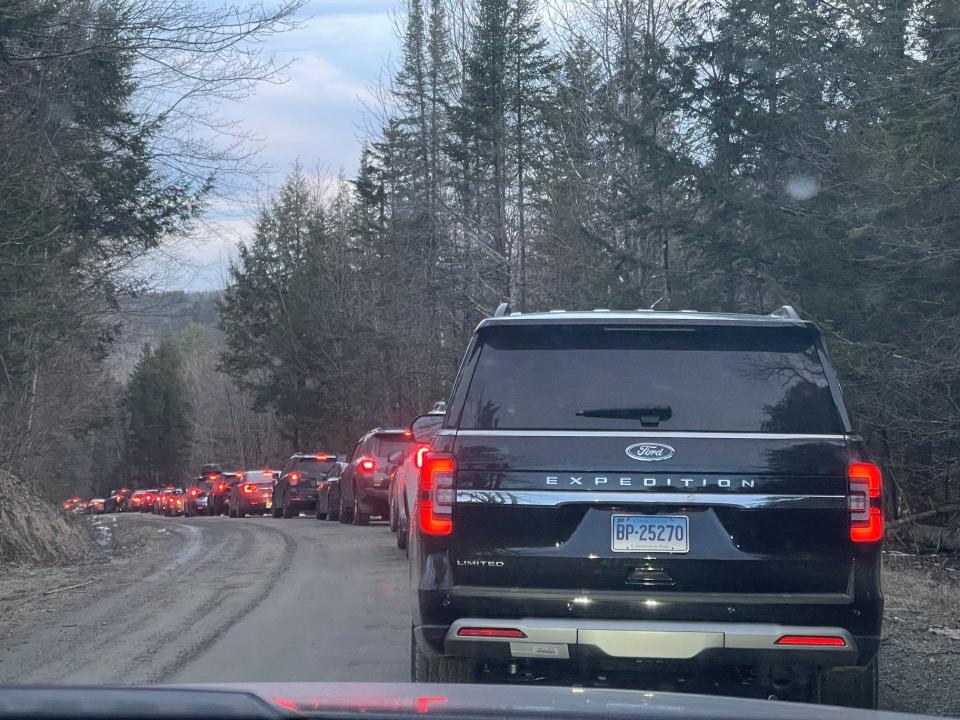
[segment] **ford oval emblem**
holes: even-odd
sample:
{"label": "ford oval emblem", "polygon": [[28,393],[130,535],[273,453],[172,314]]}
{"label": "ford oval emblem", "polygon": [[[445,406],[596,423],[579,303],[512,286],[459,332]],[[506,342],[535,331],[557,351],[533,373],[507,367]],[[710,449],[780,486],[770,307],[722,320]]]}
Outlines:
{"label": "ford oval emblem", "polygon": [[665,444],[655,443],[640,443],[629,446],[625,450],[626,454],[633,459],[641,461],[658,461],[670,459],[674,456],[675,452],[674,448]]}

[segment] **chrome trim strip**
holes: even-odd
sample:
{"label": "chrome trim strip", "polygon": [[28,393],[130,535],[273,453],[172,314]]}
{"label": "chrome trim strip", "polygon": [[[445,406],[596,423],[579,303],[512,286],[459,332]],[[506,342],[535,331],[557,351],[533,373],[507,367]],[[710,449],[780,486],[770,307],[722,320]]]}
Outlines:
{"label": "chrome trim strip", "polygon": [[847,499],[845,495],[795,495],[716,493],[611,492],[515,490],[481,490],[459,489],[456,494],[457,502],[463,504],[481,504],[554,507],[571,504],[611,504],[717,505],[747,509],[847,509]]}
{"label": "chrome trim strip", "polygon": [[485,430],[458,430],[453,427],[439,430],[438,435],[446,436],[513,437],[561,437],[600,438],[615,437],[644,439],[651,438],[737,439],[754,440],[845,440],[847,436],[840,434],[797,434],[775,433],[744,433],[657,431],[582,431],[560,430]]}

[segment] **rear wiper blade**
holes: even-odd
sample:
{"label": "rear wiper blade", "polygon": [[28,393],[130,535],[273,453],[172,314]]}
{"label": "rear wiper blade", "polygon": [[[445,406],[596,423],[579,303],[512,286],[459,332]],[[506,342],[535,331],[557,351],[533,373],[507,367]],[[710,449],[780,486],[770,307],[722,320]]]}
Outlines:
{"label": "rear wiper blade", "polygon": [[668,406],[649,406],[643,407],[597,408],[578,411],[576,415],[581,417],[594,418],[627,419],[640,420],[642,427],[654,427],[672,418],[672,408]]}

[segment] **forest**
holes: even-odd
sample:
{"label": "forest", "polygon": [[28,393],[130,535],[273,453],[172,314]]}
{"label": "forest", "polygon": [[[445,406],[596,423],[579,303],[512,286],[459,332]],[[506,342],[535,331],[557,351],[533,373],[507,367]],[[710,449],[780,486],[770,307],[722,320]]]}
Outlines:
{"label": "forest", "polygon": [[[219,306],[218,352],[206,368],[263,428],[265,449],[344,449],[369,426],[401,424],[448,393],[469,333],[502,300],[516,310],[638,308],[768,312],[786,303],[822,327],[858,428],[890,480],[892,515],[956,503],[960,453],[960,272],[960,4],[940,0],[404,0],[400,25],[403,55],[388,69],[357,172],[331,180],[294,166],[280,189],[259,209],[250,241],[240,246]],[[196,157],[175,141],[190,109],[148,117],[134,111],[154,77],[123,43],[155,42],[126,29],[116,4],[30,1],[0,14],[0,147],[0,231],[0,461],[27,476],[55,456],[65,437],[97,440],[107,419],[119,434],[118,466],[135,475],[147,461],[136,457],[135,381],[101,392],[117,299],[140,290],[124,282],[127,261],[188,227],[217,188],[218,175],[200,170],[240,160],[228,152],[205,163],[169,164],[164,159]],[[196,457],[196,407],[187,402],[181,412],[190,421],[179,443],[192,448],[164,472],[183,472]],[[291,8],[283,8],[233,32],[278,32]],[[184,340],[176,352],[145,350],[140,365],[179,366]],[[70,12],[99,14],[83,38],[57,28],[74,28]],[[207,89],[240,83],[223,65]],[[61,143],[52,154],[41,138]],[[172,385],[187,386],[177,370]]]}

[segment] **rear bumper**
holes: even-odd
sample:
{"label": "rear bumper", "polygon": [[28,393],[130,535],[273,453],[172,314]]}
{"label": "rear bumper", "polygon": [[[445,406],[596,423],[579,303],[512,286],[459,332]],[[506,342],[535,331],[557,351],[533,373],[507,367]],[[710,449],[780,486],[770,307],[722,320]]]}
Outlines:
{"label": "rear bumper", "polygon": [[311,496],[303,496],[291,497],[288,499],[288,503],[291,508],[302,510],[306,510],[315,508],[317,499],[315,494]]}
{"label": "rear bumper", "polygon": [[389,508],[389,486],[381,487],[362,486],[358,489],[359,501],[363,509],[368,512],[381,513],[386,513]]}
{"label": "rear bumper", "polygon": [[[461,618],[448,627],[426,626],[415,628],[419,643],[426,651],[451,656],[507,660],[527,659],[556,660],[572,660],[601,665],[627,661],[666,661],[716,664],[846,666],[867,662],[876,651],[876,639],[858,638],[845,629],[837,627],[802,626],[756,623],[727,623],[525,618],[511,619]],[[777,640],[788,635],[819,635],[843,638],[844,646],[786,646],[777,644]],[[520,630],[525,638],[460,637],[457,632],[464,627],[505,628]]]}

